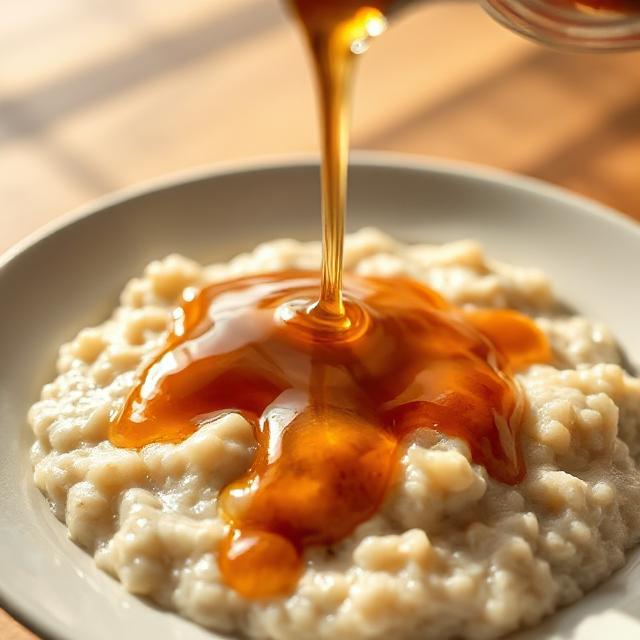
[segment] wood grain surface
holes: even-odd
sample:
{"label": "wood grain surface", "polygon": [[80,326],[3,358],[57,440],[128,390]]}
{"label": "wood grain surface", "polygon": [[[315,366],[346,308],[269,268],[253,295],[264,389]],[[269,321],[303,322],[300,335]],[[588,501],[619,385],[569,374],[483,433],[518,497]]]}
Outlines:
{"label": "wood grain surface", "polygon": [[[0,251],[73,207],[127,185],[192,166],[267,155],[316,150],[317,133],[312,86],[301,41],[276,0],[192,0],[186,3],[153,0],[40,0],[31,2],[4,0],[0,36]],[[640,53],[583,55],[558,53],[527,42],[496,25],[476,5],[442,3],[406,11],[362,60],[355,94],[354,147],[403,151],[483,163],[546,179],[595,198],[640,220]],[[24,640],[33,636],[0,611],[0,640]]]}

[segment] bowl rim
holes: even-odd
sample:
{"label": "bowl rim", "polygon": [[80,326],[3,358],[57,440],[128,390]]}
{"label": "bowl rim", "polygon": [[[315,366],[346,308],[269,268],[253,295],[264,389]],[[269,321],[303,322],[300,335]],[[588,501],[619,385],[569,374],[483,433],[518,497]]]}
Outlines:
{"label": "bowl rim", "polygon": [[[640,241],[640,223],[608,206],[559,186],[553,185],[542,180],[479,164],[414,154],[374,151],[357,151],[350,154],[349,167],[354,167],[404,170],[428,173],[438,176],[455,176],[461,179],[494,184],[500,188],[519,191],[558,201],[580,210],[582,214],[601,219],[633,235]],[[14,260],[40,242],[65,230],[79,221],[97,214],[106,209],[152,193],[192,183],[232,175],[307,167],[319,169],[319,155],[310,153],[301,153],[251,158],[194,167],[147,180],[102,196],[76,208],[40,227],[12,245],[0,255],[0,279]],[[44,639],[61,640],[66,639],[34,610],[34,606],[15,599],[0,581],[0,606],[19,623]]]}
{"label": "bowl rim", "polygon": [[[187,184],[235,174],[262,172],[300,167],[320,167],[319,155],[315,153],[295,153],[289,154],[260,156],[192,167],[145,180],[106,194],[74,208],[32,231],[0,253],[0,272],[4,269],[13,259],[47,237],[57,234],[78,221],[98,213],[102,210],[151,193]],[[640,221],[596,200],[537,178],[486,165],[464,161],[400,152],[358,150],[350,153],[349,168],[358,167],[405,169],[443,175],[454,174],[472,180],[497,184],[503,187],[520,190],[558,200],[581,209],[590,216],[602,217],[640,237]]]}

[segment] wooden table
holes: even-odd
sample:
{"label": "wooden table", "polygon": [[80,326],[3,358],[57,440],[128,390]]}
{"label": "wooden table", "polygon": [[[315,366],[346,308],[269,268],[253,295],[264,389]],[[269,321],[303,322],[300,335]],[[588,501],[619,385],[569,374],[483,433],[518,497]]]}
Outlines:
{"label": "wooden table", "polygon": [[[298,35],[285,19],[276,0],[190,0],[187,4],[165,0],[40,0],[33,2],[8,1],[0,28],[0,251],[26,234],[83,202],[133,183],[187,167],[256,156],[315,150],[317,137],[314,97],[306,60]],[[598,199],[640,220],[640,54],[568,55],[540,48],[498,27],[474,5],[442,4],[406,12],[362,60],[356,95],[354,147],[412,152],[485,163],[549,180]],[[0,611],[0,639],[15,640],[34,637]]]}

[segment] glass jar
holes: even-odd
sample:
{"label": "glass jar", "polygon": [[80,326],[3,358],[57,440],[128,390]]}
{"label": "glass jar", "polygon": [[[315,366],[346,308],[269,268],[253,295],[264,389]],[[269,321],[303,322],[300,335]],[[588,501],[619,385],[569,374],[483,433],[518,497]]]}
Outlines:
{"label": "glass jar", "polygon": [[640,48],[640,0],[480,0],[483,6],[491,16],[508,28],[524,36],[542,43],[567,49],[597,51],[608,51]]}

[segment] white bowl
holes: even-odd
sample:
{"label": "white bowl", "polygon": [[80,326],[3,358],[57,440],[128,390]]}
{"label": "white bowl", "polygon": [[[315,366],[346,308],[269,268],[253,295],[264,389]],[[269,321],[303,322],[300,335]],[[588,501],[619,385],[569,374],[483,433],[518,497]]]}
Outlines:
{"label": "white bowl", "polygon": [[[138,640],[149,637],[177,640],[210,639],[217,636],[129,594],[94,566],[93,559],[67,539],[65,528],[50,514],[44,498],[33,486],[28,453],[31,437],[24,415],[43,383],[52,378],[57,347],[86,325],[100,322],[110,312],[124,283],[152,259],[177,251],[202,261],[222,260],[263,240],[284,236],[319,238],[319,171],[314,161],[281,162],[192,173],[106,198],[40,233],[9,252],[0,263],[0,354],[0,603],[42,636],[63,640]],[[491,255],[515,264],[538,266],[551,276],[559,297],[589,317],[601,319],[612,328],[633,361],[640,362],[640,302],[636,281],[640,271],[640,227],[601,206],[536,181],[477,168],[383,155],[357,155],[351,167],[349,228],[377,225],[402,240],[438,242],[469,237],[481,240]],[[607,634],[614,640],[640,639],[640,551],[631,552],[627,566],[578,603],[556,614],[541,626],[512,636],[512,640],[599,640]]]}

